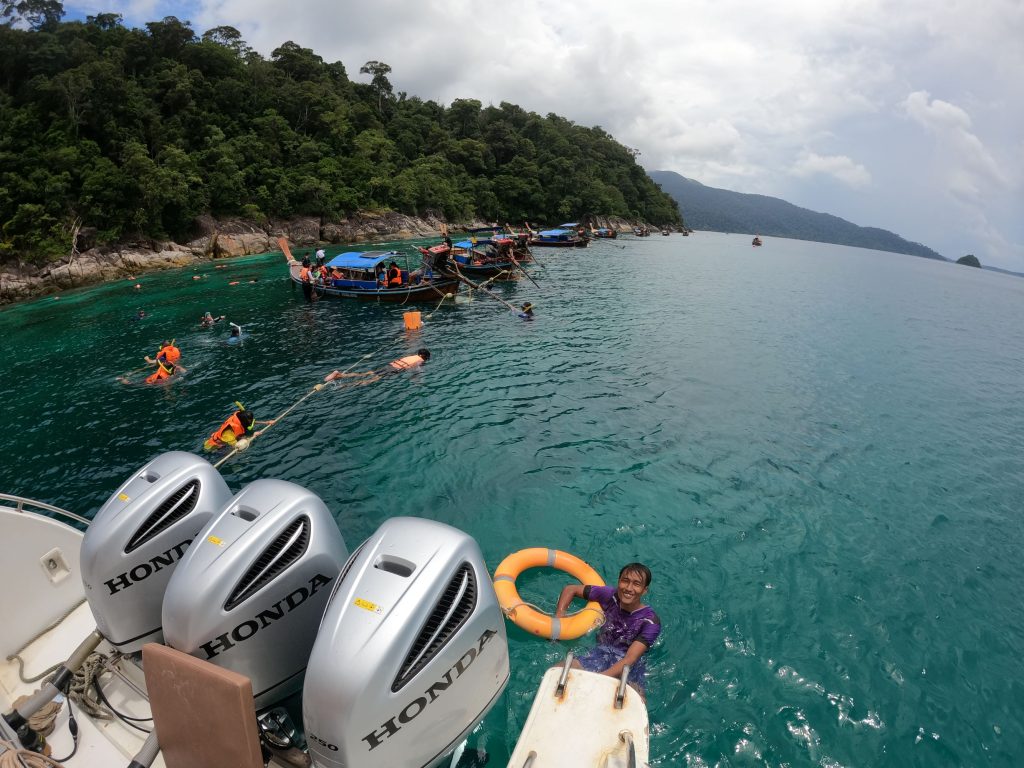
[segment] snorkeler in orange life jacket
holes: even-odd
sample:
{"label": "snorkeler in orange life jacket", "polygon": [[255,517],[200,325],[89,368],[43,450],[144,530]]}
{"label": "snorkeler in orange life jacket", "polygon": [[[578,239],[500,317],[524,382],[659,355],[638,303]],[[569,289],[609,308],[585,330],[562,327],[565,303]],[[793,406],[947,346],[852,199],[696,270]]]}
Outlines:
{"label": "snorkeler in orange life jacket", "polygon": [[[172,340],[163,342],[155,359],[148,356],[144,358],[147,363],[157,366],[155,371],[144,379],[146,384],[154,384],[170,378],[179,372],[184,373],[185,367],[177,364],[181,357],[181,353]],[[123,376],[118,379],[125,384],[131,383],[127,376]]]}
{"label": "snorkeler in orange life jacket", "polygon": [[358,385],[368,384],[379,380],[385,375],[418,368],[430,359],[431,354],[427,348],[421,348],[413,355],[403,357],[392,361],[385,367],[379,370],[359,372],[348,372],[334,371],[325,377],[325,382],[336,381],[343,378],[359,378]]}
{"label": "snorkeler in orange life jacket", "polygon": [[240,403],[236,402],[237,409],[204,443],[204,450],[208,452],[227,447],[235,447],[240,439],[259,435],[261,432],[254,432],[254,426],[258,424],[272,425],[276,420],[260,421],[256,420],[252,411],[247,409]]}

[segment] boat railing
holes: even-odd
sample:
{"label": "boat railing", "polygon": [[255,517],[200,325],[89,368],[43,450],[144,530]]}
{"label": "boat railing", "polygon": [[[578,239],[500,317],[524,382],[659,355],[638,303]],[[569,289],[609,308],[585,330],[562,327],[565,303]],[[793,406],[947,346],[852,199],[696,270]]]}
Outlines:
{"label": "boat railing", "polygon": [[47,513],[68,519],[87,527],[91,524],[88,519],[66,510],[46,503],[15,495],[0,493],[0,508],[6,508],[19,513],[43,514]]}
{"label": "boat railing", "polygon": [[555,691],[555,695],[558,699],[564,694],[570,669],[573,663],[574,655],[572,651],[567,654]]}
{"label": "boat railing", "polygon": [[621,674],[613,705],[615,709],[621,709],[623,706],[625,696],[628,682],[628,678],[631,670],[631,665],[625,665],[621,673]]}

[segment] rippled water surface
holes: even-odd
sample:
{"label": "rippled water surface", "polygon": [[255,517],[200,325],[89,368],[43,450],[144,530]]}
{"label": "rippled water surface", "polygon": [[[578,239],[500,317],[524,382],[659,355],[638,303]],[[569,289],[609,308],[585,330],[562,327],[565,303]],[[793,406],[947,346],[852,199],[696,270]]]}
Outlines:
{"label": "rippled water surface", "polygon": [[[79,291],[1,310],[0,488],[91,515],[128,474],[162,450],[197,450],[239,399],[265,419],[284,411],[333,368],[367,369],[426,345],[434,355],[426,368],[363,387],[319,391],[221,471],[235,490],[261,476],[305,484],[328,502],[351,548],[391,515],[422,515],[460,527],[478,538],[491,569],[509,552],[532,545],[566,549],[588,560],[609,580],[626,561],[643,559],[655,573],[649,597],[665,624],[661,642],[652,650],[649,689],[653,765],[1015,765],[1024,753],[1024,609],[1021,604],[1024,478],[1024,280],[911,257],[778,239],[752,250],[748,237],[699,234],[595,243],[589,250],[537,251],[543,265],[530,268],[542,289],[522,280],[495,288],[507,301],[535,303],[537,320],[523,323],[488,297],[437,309],[423,305],[424,329],[405,333],[401,307],[324,300],[310,307],[288,283],[278,254],[158,274]],[[513,675],[507,691],[472,739],[499,766],[507,760],[543,670],[574,646],[541,641],[509,626]],[[177,338],[188,373],[170,387],[123,386],[114,381],[169,337]],[[555,573],[532,571],[520,580],[525,598],[550,608],[564,580]],[[195,321],[206,309],[242,324],[249,336],[241,347],[226,346],[227,327],[202,332]]]}

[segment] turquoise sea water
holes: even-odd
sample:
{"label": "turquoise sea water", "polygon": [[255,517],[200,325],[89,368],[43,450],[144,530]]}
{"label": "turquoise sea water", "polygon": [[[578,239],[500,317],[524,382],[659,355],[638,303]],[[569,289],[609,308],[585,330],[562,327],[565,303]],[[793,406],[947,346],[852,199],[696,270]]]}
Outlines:
{"label": "turquoise sea water", "polygon": [[[458,306],[422,306],[424,329],[405,333],[401,307],[325,300],[311,306],[287,282],[279,254],[125,280],[1,310],[0,488],[91,515],[128,474],[162,450],[197,450],[239,399],[265,419],[284,411],[333,368],[369,369],[426,345],[434,355],[425,369],[359,388],[318,392],[222,470],[234,490],[261,476],[288,479],[316,491],[334,512],[350,548],[392,515],[422,515],[460,527],[476,537],[492,570],[507,553],[529,546],[559,547],[585,558],[610,580],[627,560],[643,559],[655,572],[649,599],[664,621],[663,639],[651,652],[652,765],[1017,765],[1024,754],[1024,609],[1019,591],[1024,583],[1024,409],[1024,280],[950,264],[837,246],[772,239],[753,250],[748,236],[696,235],[598,242],[586,250],[538,251],[540,291],[526,281],[498,285],[504,299],[536,304],[537,320],[523,323],[486,296]],[[503,766],[527,714],[539,676],[571,646],[535,639],[510,626],[512,677],[507,691],[470,741]],[[177,338],[188,373],[171,387],[126,387],[114,381],[169,337]],[[554,572],[531,571],[520,580],[525,599],[551,607],[564,579]],[[202,332],[196,322],[206,309],[243,325],[249,337],[239,348],[226,345],[227,323]]]}

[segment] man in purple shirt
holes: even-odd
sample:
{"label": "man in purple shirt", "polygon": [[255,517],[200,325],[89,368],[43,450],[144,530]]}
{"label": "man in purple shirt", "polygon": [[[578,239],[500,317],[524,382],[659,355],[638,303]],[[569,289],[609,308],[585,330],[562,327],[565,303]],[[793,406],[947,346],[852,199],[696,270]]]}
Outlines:
{"label": "man in purple shirt", "polygon": [[598,645],[574,661],[573,666],[618,678],[626,665],[631,665],[629,683],[642,693],[645,688],[646,662],[644,654],[653,644],[661,632],[660,620],[651,607],[640,602],[650,585],[652,576],[650,569],[640,563],[629,563],[620,570],[617,589],[607,586],[571,584],[563,588],[556,606],[556,617],[562,618],[573,599],[578,598],[596,602],[603,608],[605,620],[598,634]]}

